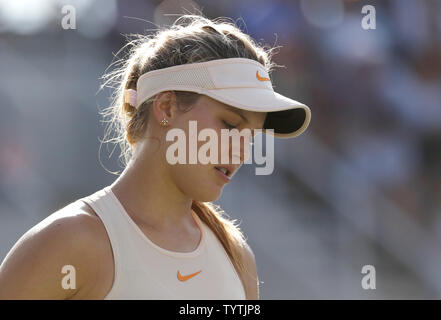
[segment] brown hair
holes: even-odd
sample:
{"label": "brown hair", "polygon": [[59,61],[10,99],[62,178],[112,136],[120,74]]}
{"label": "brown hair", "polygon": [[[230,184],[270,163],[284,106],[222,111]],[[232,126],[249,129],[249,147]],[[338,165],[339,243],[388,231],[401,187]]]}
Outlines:
{"label": "brown hair", "polygon": [[[110,117],[109,125],[104,137],[109,136],[112,131],[116,132],[116,137],[106,139],[102,142],[110,142],[119,143],[121,150],[120,157],[124,158],[124,166],[131,158],[132,147],[143,135],[147,123],[148,111],[154,97],[146,101],[138,109],[123,101],[123,94],[126,89],[136,89],[137,80],[143,74],[150,71],[183,64],[235,57],[254,59],[264,65],[268,73],[276,65],[270,61],[273,51],[276,47],[270,48],[256,44],[251,37],[244,33],[233,23],[226,18],[220,18],[211,20],[200,15],[183,15],[175,21],[173,25],[167,28],[160,30],[152,36],[137,35],[124,46],[122,50],[128,48],[128,56],[118,61],[122,65],[104,76],[105,82],[102,86],[109,86],[114,89],[111,106],[101,114],[105,117]],[[194,200],[192,207],[202,221],[216,234],[229,256],[234,266],[238,272],[245,272],[242,253],[246,240],[235,220],[228,219],[226,214],[220,207],[209,202],[202,202]],[[198,100],[199,94],[190,92],[175,91],[178,103],[185,105],[190,105]]]}

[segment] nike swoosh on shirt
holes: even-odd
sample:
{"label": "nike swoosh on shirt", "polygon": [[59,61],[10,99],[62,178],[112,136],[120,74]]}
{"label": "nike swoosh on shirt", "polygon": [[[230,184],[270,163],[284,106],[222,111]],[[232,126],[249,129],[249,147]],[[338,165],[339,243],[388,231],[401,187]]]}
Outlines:
{"label": "nike swoosh on shirt", "polygon": [[180,274],[180,271],[177,272],[177,276],[178,280],[182,281],[186,281],[195,276],[201,272],[203,271],[201,270],[192,274],[186,275],[184,276]]}

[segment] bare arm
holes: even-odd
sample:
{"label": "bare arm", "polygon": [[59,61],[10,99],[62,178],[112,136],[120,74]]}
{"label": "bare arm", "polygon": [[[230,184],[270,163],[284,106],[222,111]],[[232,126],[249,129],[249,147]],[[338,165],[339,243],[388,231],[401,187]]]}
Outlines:
{"label": "bare arm", "polygon": [[[85,213],[74,214],[68,210],[62,210],[53,214],[32,228],[21,237],[9,252],[0,267],[0,299],[71,299],[90,291],[90,287],[97,278],[98,263],[93,263],[97,257],[102,256],[103,246],[96,240],[100,226],[97,218]],[[62,274],[64,265],[73,267],[67,267]]]}

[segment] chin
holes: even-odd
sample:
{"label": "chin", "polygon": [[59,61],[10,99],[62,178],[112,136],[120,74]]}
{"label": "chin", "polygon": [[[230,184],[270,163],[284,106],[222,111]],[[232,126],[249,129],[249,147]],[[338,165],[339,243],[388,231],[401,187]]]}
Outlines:
{"label": "chin", "polygon": [[202,192],[193,193],[190,197],[191,199],[202,202],[211,202],[215,201],[221,196],[223,188],[218,186],[219,187],[215,187],[211,186],[210,188],[199,188],[204,191]]}

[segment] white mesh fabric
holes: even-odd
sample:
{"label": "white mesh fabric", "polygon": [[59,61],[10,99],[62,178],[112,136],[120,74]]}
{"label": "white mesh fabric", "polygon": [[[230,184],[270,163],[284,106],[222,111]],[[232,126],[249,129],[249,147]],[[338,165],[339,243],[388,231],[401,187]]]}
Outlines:
{"label": "white mesh fabric", "polygon": [[147,77],[141,78],[138,82],[138,106],[153,95],[163,90],[160,89],[173,87],[178,91],[180,86],[183,90],[192,87],[199,88],[212,89],[216,88],[211,79],[209,72],[206,68],[201,67],[199,68],[178,70],[170,72],[160,72],[151,74]]}

